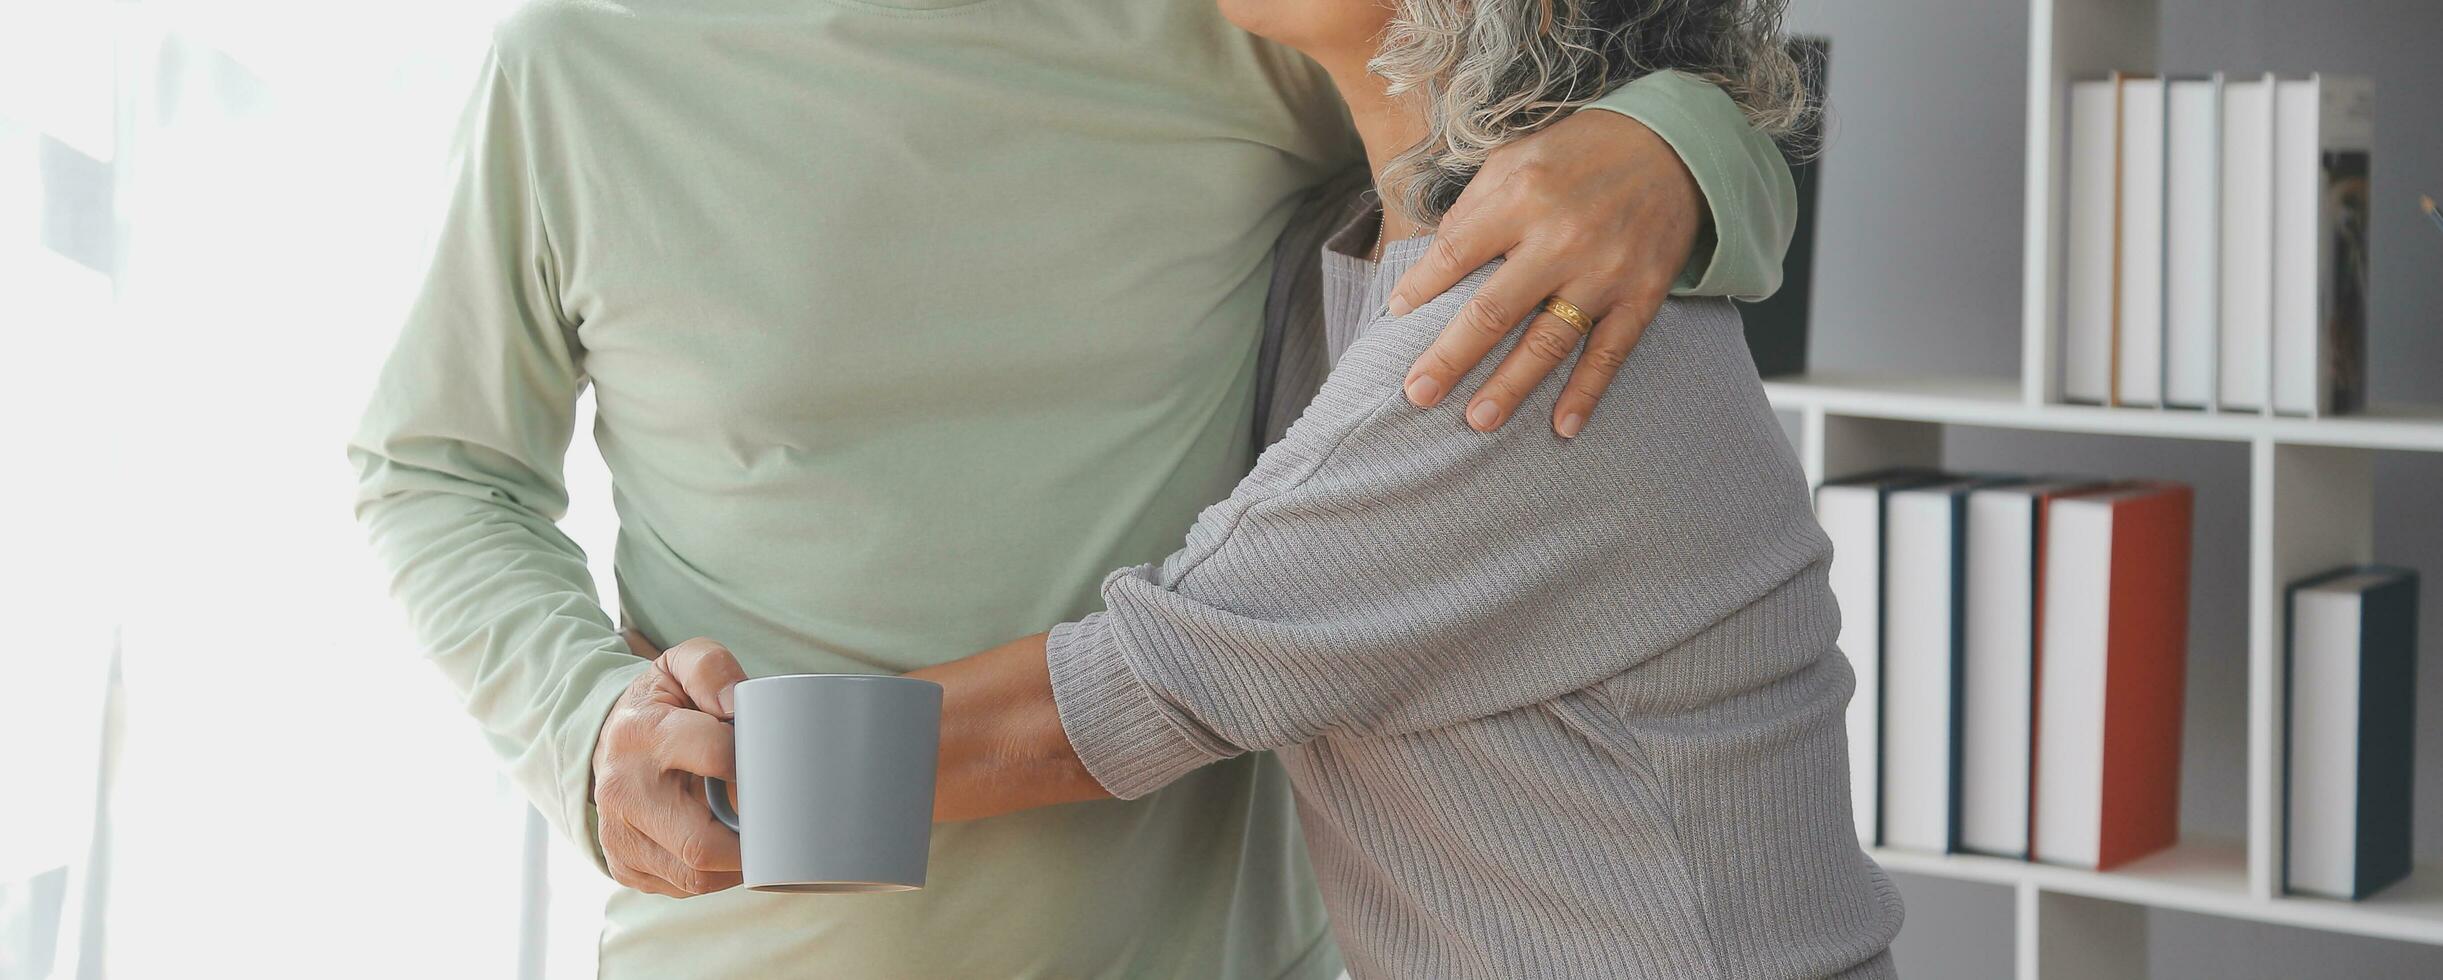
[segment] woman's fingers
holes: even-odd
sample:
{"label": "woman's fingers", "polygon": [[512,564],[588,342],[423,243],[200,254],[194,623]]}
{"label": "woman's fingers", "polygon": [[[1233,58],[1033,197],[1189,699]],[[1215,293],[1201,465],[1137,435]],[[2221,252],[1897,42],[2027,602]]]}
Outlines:
{"label": "woman's fingers", "polygon": [[[1475,395],[1465,416],[1471,428],[1485,432],[1493,431],[1509,419],[1525,399],[1588,337],[1575,324],[1546,308],[1529,323],[1523,337]],[[1581,281],[1556,291],[1562,299],[1591,296],[1601,288],[1593,282]]]}
{"label": "woman's fingers", "polygon": [[[1560,285],[1551,263],[1516,259],[1503,265],[1467,303],[1412,366],[1403,386],[1411,403],[1428,408],[1438,403],[1485,356]],[[1473,405],[1469,421],[1475,422]]]}
{"label": "woman's fingers", "polygon": [[1610,310],[1597,324],[1556,403],[1553,418],[1554,432],[1564,438],[1574,438],[1582,431],[1594,409],[1659,309],[1661,290],[1648,290]]}
{"label": "woman's fingers", "polygon": [[[1409,399],[1420,406],[1437,404],[1512,329],[1556,292],[1591,315],[1602,314],[1553,413],[1555,431],[1573,436],[1589,422],[1593,408],[1694,251],[1706,212],[1703,191],[1671,145],[1642,123],[1623,114],[1577,112],[1545,129],[1496,149],[1450,211],[1429,254],[1395,286],[1392,313],[1403,314],[1439,295],[1496,256],[1508,257],[1501,270],[1410,371],[1405,383]],[[1531,333],[1498,372],[1492,389],[1470,402],[1469,423],[1482,430],[1509,418],[1542,378],[1529,377],[1531,366],[1544,365],[1560,337]],[[1533,329],[1551,331],[1553,325],[1540,319]]]}
{"label": "woman's fingers", "polygon": [[1480,266],[1512,250],[1521,238],[1516,226],[1499,220],[1504,209],[1481,207],[1502,182],[1486,173],[1479,173],[1442,217],[1426,255],[1401,276],[1387,300],[1388,311],[1395,316],[1404,316],[1433,297],[1443,294]]}

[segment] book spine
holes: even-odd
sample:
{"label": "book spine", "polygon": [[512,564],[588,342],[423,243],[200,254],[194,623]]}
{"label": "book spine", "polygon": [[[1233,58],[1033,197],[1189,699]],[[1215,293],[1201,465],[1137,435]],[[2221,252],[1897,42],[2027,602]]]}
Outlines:
{"label": "book spine", "polygon": [[2361,780],[2362,714],[2366,705],[2365,668],[2366,591],[2352,586],[2361,578],[2360,569],[2343,568],[2293,582],[2285,591],[2285,666],[2282,800],[2285,811],[2281,857],[2284,890],[2291,893],[2347,898],[2359,889]]}
{"label": "book spine", "polygon": [[2370,279],[2371,157],[2373,138],[2373,87],[2368,79],[2328,77],[2319,79],[2321,137],[2319,197],[2318,328],[2315,410],[2322,413],[2350,413],[2364,408],[2366,385],[2367,309]]}
{"label": "book spine", "polygon": [[1856,685],[1844,719],[1850,747],[1853,816],[1860,841],[1867,846],[1879,846],[1883,840],[1880,802],[1883,790],[1880,726],[1883,699],[1882,664],[1882,615],[1885,541],[1884,514],[1888,489],[1871,483],[1846,483],[1821,486],[1815,495],[1818,519],[1834,548],[1828,583],[1842,612],[1838,645],[1852,667]]}
{"label": "book spine", "polygon": [[2165,330],[2166,155],[2167,151],[2165,83],[2157,78],[2125,78],[2121,84],[2119,192],[2115,327],[2115,403],[2152,408],[2162,403]]}
{"label": "book spine", "polygon": [[1888,680],[1885,659],[1888,631],[1884,609],[1889,592],[1889,487],[1875,490],[1872,526],[1873,548],[1871,554],[1871,594],[1869,600],[1875,607],[1870,651],[1873,697],[1863,716],[1872,771],[1862,788],[1867,796],[1866,825],[1871,832],[1870,840],[1878,846],[1886,842],[1886,815],[1881,804],[1887,778],[1881,736],[1881,719],[1888,700]]}
{"label": "book spine", "polygon": [[1885,710],[1881,715],[1881,831],[1884,845],[1940,853],[1957,849],[1958,773],[1960,625],[1963,486],[1943,485],[1892,493],[1885,507],[1884,587],[1882,613],[1884,706],[1907,705],[1906,711]]}
{"label": "book spine", "polygon": [[2112,324],[2116,314],[2114,284],[2117,275],[2115,186],[2117,182],[2118,81],[2086,81],[2073,84],[2071,93],[2067,188],[2068,209],[2062,255],[2064,263],[2062,317],[2062,394],[2068,401],[2100,404],[2110,401],[2114,390],[2111,367],[2114,358]]}
{"label": "book spine", "polygon": [[2417,577],[2405,572],[2399,579],[2368,591],[2362,599],[2360,694],[2354,884],[2350,898],[2360,900],[2406,877],[2412,869],[2413,782],[2414,778]]}
{"label": "book spine", "polygon": [[2272,308],[2273,250],[2273,78],[2224,82],[2222,128],[2219,370],[2217,380],[2217,403],[2223,410],[2259,412],[2265,408]]}
{"label": "book spine", "polygon": [[2030,729],[2035,741],[2032,787],[2032,858],[2042,862],[2094,868],[2099,847],[2107,734],[2103,712],[2108,701],[2105,680],[2111,616],[2110,590],[2115,576],[2111,560],[2116,508],[2101,500],[2063,500],[2049,506],[2046,513],[2041,618],[2043,648],[2036,675],[2038,722]]}
{"label": "book spine", "polygon": [[2299,657],[2300,592],[2306,581],[2292,582],[2284,591],[2282,640],[2283,674],[2281,717],[2283,724],[2278,774],[2283,812],[2277,855],[2282,877],[2282,891],[2289,892],[2293,876],[2293,843],[2299,831],[2298,809],[2294,801],[2299,731],[2298,717]]}
{"label": "book spine", "polygon": [[2177,407],[2205,409],[2214,405],[2218,362],[2221,188],[2221,76],[2173,81],[2167,92],[2166,145],[2164,355],[2164,404]]}
{"label": "book spine", "polygon": [[2043,721],[2043,707],[2040,682],[2044,670],[2046,587],[2048,552],[2047,524],[2054,496],[2046,495],[2035,502],[2031,527],[2033,556],[2030,569],[2029,652],[2027,667],[2028,701],[2023,804],[2026,814],[2024,847],[2019,856],[2030,859],[2036,856],[2036,832],[2037,806],[2035,797]]}
{"label": "book spine", "polygon": [[1966,628],[1967,522],[1968,492],[1955,493],[1949,502],[1949,625],[1947,649],[1949,666],[1947,737],[1948,745],[1945,796],[1946,813],[1944,849],[1947,854],[1962,851],[1962,807],[1964,728]]}
{"label": "book spine", "polygon": [[1969,495],[1964,573],[1965,587],[1963,693],[1959,699],[1963,735],[1960,748],[1961,850],[2022,859],[2027,858],[2033,724],[2034,645],[2039,634],[2036,619],[2043,496],[1979,492]]}

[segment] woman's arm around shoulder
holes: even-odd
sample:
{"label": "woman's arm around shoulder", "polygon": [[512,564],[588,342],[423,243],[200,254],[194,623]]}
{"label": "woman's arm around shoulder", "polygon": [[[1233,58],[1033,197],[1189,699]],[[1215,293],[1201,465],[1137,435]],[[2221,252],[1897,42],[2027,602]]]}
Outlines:
{"label": "woman's arm around shoulder", "polygon": [[[1606,406],[1610,424],[1571,441],[1534,426],[1480,433],[1455,424],[1458,404],[1422,410],[1407,403],[1398,384],[1406,364],[1454,313],[1481,275],[1408,317],[1377,323],[1346,352],[1312,406],[1234,492],[1201,514],[1183,547],[1163,563],[1115,572],[1104,584],[1105,612],[918,674],[946,685],[939,815],[952,820],[1105,795],[1135,798],[1217,759],[1337,734],[1375,738],[1448,725],[1551,699],[1631,668],[1764,594],[1823,556],[1799,472],[1746,362],[1736,318],[1721,301],[1673,302],[1630,370],[1637,385]],[[1562,383],[1553,378],[1534,397],[1548,404]]]}
{"label": "woman's arm around shoulder", "polygon": [[[1047,668],[1068,740],[1105,789],[1135,797],[1214,759],[1339,734],[1369,738],[1448,725],[1547,700],[1631,668],[1771,590],[1823,555],[1800,475],[1743,354],[1736,316],[1720,301],[1669,304],[1663,314],[1671,330],[1641,348],[1606,430],[1563,441],[1541,427],[1509,427],[1486,434],[1456,424],[1457,404],[1419,410],[1400,393],[1404,368],[1490,270],[1409,316],[1376,324],[1344,356],[1306,414],[1228,499],[1203,512],[1183,548],[1161,564],[1116,572],[1103,586],[1107,610],[1051,631]],[[1598,634],[1570,613],[1601,603],[1606,624]],[[1550,405],[1561,383],[1540,386],[1530,404]]]}

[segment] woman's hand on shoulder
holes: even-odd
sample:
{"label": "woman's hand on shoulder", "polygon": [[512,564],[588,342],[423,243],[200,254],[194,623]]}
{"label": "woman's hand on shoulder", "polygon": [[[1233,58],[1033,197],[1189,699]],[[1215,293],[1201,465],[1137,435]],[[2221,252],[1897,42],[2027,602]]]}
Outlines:
{"label": "woman's hand on shoulder", "polygon": [[[1466,417],[1473,428],[1489,432],[1507,422],[1523,400],[1583,341],[1587,345],[1556,405],[1551,424],[1562,437],[1576,436],[1689,261],[1706,213],[1702,190],[1673,147],[1643,124],[1617,112],[1584,111],[1496,151],[1442,220],[1426,258],[1405,274],[1392,295],[1391,312],[1404,315],[1498,256],[1508,259],[1411,368],[1403,385],[1412,403],[1435,405],[1528,314],[1539,311],[1523,339],[1472,398]],[[1542,305],[1556,295],[1593,321],[1590,335]]]}

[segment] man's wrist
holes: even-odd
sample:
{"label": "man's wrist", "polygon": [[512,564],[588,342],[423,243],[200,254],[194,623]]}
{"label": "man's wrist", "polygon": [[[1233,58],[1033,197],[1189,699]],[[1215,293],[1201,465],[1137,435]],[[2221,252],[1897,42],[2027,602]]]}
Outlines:
{"label": "man's wrist", "polygon": [[1782,277],[1782,260],[1797,221],[1795,187],[1787,162],[1774,140],[1755,128],[1735,101],[1714,84],[1683,72],[1662,70],[1636,79],[1584,108],[1620,114],[1640,122],[1668,143],[1699,186],[1706,228],[1673,290],[1676,294],[1758,299],[1777,291]]}
{"label": "man's wrist", "polygon": [[915,672],[910,676],[942,683],[944,694],[935,819],[946,821],[973,819],[1024,809],[1108,796],[1077,757],[1063,731],[1045,663],[1044,634],[1037,634],[951,663]]}
{"label": "man's wrist", "polygon": [[612,875],[600,840],[599,813],[595,801],[596,762],[601,748],[603,727],[637,675],[652,667],[649,661],[640,660],[634,663],[623,663],[599,675],[571,718],[573,746],[580,751],[571,753],[572,761],[581,759],[573,779],[567,780],[576,793],[559,801],[560,817],[552,821],[606,877]]}

